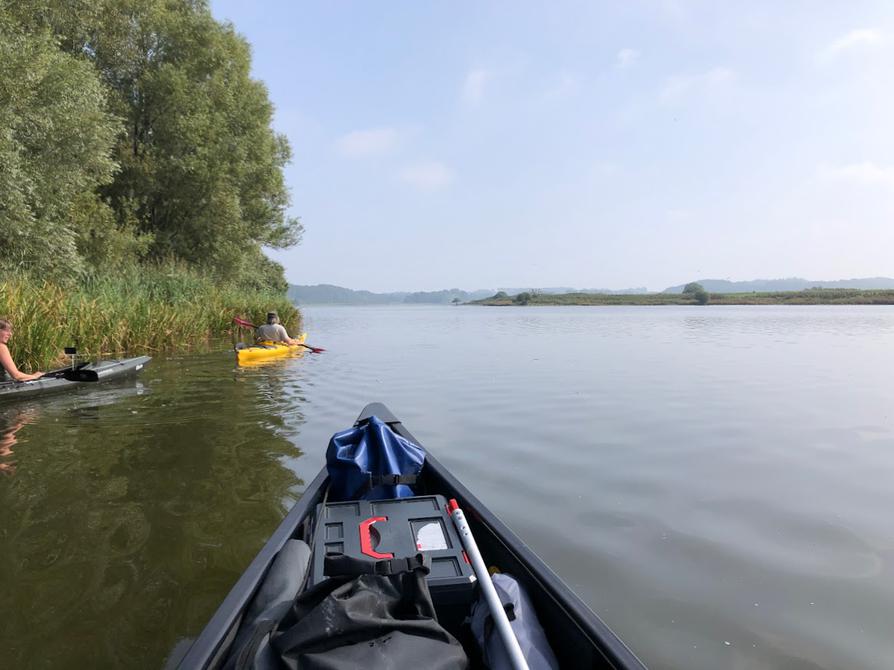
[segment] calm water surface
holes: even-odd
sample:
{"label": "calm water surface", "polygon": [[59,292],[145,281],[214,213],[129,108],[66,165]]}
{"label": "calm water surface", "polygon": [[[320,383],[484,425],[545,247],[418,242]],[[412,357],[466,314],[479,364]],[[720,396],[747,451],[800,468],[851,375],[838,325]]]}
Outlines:
{"label": "calm water surface", "polygon": [[551,565],[653,669],[888,668],[894,653],[894,309],[883,307],[534,308],[418,307],[318,308],[305,310],[309,342],[328,352],[239,370],[225,351],[156,359],[138,380],[0,408],[0,667],[161,667],[176,642],[196,634],[321,464],[329,434],[350,424],[365,402],[383,400],[429,448]]}

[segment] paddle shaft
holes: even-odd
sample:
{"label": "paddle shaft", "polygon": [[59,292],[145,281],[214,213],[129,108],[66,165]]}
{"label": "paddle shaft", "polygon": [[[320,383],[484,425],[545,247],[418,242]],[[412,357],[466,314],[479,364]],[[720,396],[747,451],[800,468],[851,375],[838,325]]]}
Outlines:
{"label": "paddle shaft", "polygon": [[530,670],[514,633],[501,601],[497,593],[469,526],[462,511],[459,507],[455,499],[451,499],[448,506],[452,518],[461,538],[464,548],[473,568],[497,629],[503,642],[513,668],[517,670]]}

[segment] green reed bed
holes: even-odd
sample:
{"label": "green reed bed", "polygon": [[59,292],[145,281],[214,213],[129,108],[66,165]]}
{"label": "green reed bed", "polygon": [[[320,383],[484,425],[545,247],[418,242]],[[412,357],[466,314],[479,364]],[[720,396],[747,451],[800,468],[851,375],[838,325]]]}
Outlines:
{"label": "green reed bed", "polygon": [[186,348],[232,333],[232,316],[239,316],[260,324],[269,310],[278,311],[283,322],[291,331],[300,329],[300,314],[284,295],[271,291],[247,290],[225,285],[188,270],[142,269],[115,276],[91,277],[75,284],[61,284],[20,276],[8,277],[0,283],[0,315],[14,322],[14,334],[9,344],[14,359],[22,370],[45,368],[59,362],[64,346],[76,346],[80,353],[90,356],[150,352]]}

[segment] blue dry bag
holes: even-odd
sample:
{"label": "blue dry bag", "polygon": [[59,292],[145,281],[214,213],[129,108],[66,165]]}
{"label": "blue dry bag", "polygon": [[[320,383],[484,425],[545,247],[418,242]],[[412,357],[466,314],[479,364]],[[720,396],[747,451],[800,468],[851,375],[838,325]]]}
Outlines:
{"label": "blue dry bag", "polygon": [[377,500],[415,496],[411,485],[415,483],[424,463],[425,453],[421,447],[394,433],[388,425],[373,415],[359,426],[339,432],[332,436],[327,449],[327,469],[331,480],[330,499],[334,501],[355,500]]}

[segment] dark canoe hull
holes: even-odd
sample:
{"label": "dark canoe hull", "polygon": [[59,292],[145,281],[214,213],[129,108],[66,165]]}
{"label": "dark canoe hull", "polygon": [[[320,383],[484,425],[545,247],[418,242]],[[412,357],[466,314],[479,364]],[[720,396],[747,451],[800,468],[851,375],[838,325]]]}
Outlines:
{"label": "dark canoe hull", "polygon": [[[457,500],[464,511],[486,562],[499,565],[503,571],[512,574],[526,586],[562,668],[646,669],[644,665],[598,616],[590,609],[513,533],[427,451],[421,482],[427,493],[438,493]],[[242,615],[277,553],[290,538],[306,539],[316,505],[322,501],[328,480],[325,467],[309,485],[303,495],[233,587],[202,632],[179,661],[170,658],[168,666],[185,670],[212,669],[220,667]],[[388,423],[395,432],[416,443],[421,444],[383,404],[374,403],[366,406],[358,418],[359,422],[373,415]]]}
{"label": "dark canoe hull", "polygon": [[0,402],[51,394],[94,383],[107,381],[136,374],[151,361],[151,357],[143,356],[126,359],[114,359],[78,365],[75,369],[65,369],[52,372],[37,380],[28,382],[0,382]]}

